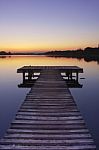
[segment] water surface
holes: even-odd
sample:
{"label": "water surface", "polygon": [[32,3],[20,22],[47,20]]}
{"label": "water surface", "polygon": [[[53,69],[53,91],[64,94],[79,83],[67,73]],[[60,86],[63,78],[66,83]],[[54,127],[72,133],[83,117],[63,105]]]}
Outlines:
{"label": "water surface", "polygon": [[58,66],[75,65],[83,68],[85,73],[81,74],[80,73],[80,78],[85,78],[84,80],[79,79],[80,83],[83,84],[83,88],[74,88],[70,89],[74,97],[79,109],[80,110],[93,137],[97,145],[97,149],[99,149],[99,121],[98,117],[99,113],[99,65],[98,63],[93,61],[91,62],[86,62],[83,60],[67,58],[59,58],[40,56],[13,56],[11,57],[4,57],[0,58],[0,137],[3,137],[12,120],[15,118],[15,115],[23,101],[24,101],[26,94],[29,90],[30,89],[24,88],[18,88],[17,84],[21,83],[22,79],[22,75],[16,73],[18,68],[19,68],[25,65],[32,65],[36,66],[37,65],[41,66],[42,65],[47,66],[49,65],[54,66]]}

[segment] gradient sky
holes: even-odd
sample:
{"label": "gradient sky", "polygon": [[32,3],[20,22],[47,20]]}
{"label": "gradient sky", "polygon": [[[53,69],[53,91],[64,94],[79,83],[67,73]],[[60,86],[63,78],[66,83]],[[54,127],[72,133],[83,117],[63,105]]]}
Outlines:
{"label": "gradient sky", "polygon": [[0,0],[0,50],[13,51],[24,51],[55,50],[61,50],[72,49],[83,48],[89,46],[97,46],[99,42],[99,0]]}

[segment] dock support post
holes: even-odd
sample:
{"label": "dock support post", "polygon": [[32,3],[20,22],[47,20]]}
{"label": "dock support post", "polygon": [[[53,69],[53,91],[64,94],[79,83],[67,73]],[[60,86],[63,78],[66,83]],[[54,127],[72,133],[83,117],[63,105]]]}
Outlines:
{"label": "dock support post", "polygon": [[69,79],[70,76],[70,72],[66,72],[66,77],[67,75],[69,81],[70,77]]}
{"label": "dock support post", "polygon": [[30,70],[28,73],[28,80],[31,81],[32,79],[32,72]]}
{"label": "dock support post", "polygon": [[72,72],[71,70],[70,75],[71,81],[72,79]]}
{"label": "dock support post", "polygon": [[32,76],[34,79],[34,72],[32,72]]}
{"label": "dock support post", "polygon": [[25,81],[25,72],[23,72],[23,84]]}
{"label": "dock support post", "polygon": [[76,72],[76,82],[78,82],[78,72]]}

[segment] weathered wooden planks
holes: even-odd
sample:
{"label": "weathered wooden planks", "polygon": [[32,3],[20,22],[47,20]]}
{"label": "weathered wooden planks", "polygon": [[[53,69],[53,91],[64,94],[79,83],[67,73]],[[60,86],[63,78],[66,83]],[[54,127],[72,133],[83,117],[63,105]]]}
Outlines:
{"label": "weathered wooden planks", "polygon": [[49,67],[45,67],[41,72],[41,74],[39,78],[35,83],[35,84],[27,95],[17,114],[16,115],[15,120],[11,123],[11,127],[7,131],[3,139],[0,140],[0,149],[5,149],[10,150],[8,149],[27,150],[95,150],[96,148],[95,146],[92,138],[78,109],[74,100],[65,82],[58,71],[59,70],[49,69]]}

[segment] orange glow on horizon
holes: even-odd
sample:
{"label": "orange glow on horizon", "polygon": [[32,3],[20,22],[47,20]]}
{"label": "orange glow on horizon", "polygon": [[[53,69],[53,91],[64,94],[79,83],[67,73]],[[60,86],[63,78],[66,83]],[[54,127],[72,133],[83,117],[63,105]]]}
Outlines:
{"label": "orange glow on horizon", "polygon": [[58,50],[72,50],[81,49],[79,48],[84,49],[85,47],[92,46],[90,47],[95,47],[96,45],[96,43],[86,43],[88,42],[84,43],[80,42],[79,43],[78,45],[77,41],[71,41],[70,43],[69,39],[65,44],[65,41],[60,41],[60,43],[58,43],[54,41],[50,43],[50,41],[44,43],[44,41],[42,42],[38,41],[37,43],[37,41],[34,43],[28,41],[25,43],[26,42],[21,43],[17,42],[13,43],[14,42],[8,42],[10,43],[6,42],[2,43],[2,45],[0,42],[0,51],[13,52],[42,52]]}
{"label": "orange glow on horizon", "polygon": [[69,47],[63,48],[65,47],[53,48],[49,48],[45,47],[47,48],[17,48],[19,49],[15,48],[0,48],[0,51],[3,51],[1,50],[8,52],[41,52],[52,51],[56,51],[54,50],[58,51],[61,50],[59,51],[64,50],[62,51],[68,50],[72,50],[79,49],[77,47],[73,48],[75,47]]}
{"label": "orange glow on horizon", "polygon": [[53,42],[52,39],[48,41],[37,41],[33,42],[30,40],[29,42],[29,39],[26,41],[25,42],[23,38],[23,43],[21,38],[19,43],[19,41],[13,42],[14,41],[9,40],[11,41],[7,41],[0,43],[0,51],[13,52],[42,52],[60,50],[72,50],[81,49],[79,48],[83,49],[88,46],[92,46],[92,47],[96,46],[96,42],[92,43],[88,42],[89,43],[85,42],[86,43],[76,40],[75,41],[68,39],[65,43],[65,40],[61,41],[57,40],[55,42],[53,38]]}

